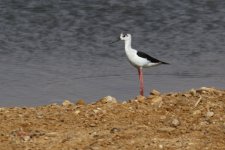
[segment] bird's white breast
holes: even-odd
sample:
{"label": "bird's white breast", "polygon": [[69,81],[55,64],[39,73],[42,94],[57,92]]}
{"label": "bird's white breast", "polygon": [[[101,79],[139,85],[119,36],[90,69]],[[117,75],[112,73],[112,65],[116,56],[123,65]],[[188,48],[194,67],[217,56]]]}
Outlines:
{"label": "bird's white breast", "polygon": [[148,67],[149,63],[149,61],[147,59],[139,57],[137,54],[137,51],[132,49],[132,50],[127,51],[129,50],[127,50],[125,51],[129,61],[133,66],[138,67]]}

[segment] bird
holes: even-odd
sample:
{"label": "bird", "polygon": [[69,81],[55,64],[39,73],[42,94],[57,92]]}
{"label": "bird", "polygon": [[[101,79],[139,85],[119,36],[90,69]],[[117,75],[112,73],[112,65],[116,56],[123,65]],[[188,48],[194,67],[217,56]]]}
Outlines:
{"label": "bird", "polygon": [[121,41],[125,41],[125,52],[129,62],[130,62],[130,64],[134,66],[134,67],[138,69],[139,80],[140,84],[140,89],[139,87],[140,95],[143,96],[144,96],[144,85],[143,72],[143,68],[146,68],[163,64],[169,64],[169,63],[162,61],[159,60],[143,52],[132,48],[131,44],[132,40],[131,34],[125,34],[121,33],[119,37],[116,41],[110,43],[114,43],[123,40]]}

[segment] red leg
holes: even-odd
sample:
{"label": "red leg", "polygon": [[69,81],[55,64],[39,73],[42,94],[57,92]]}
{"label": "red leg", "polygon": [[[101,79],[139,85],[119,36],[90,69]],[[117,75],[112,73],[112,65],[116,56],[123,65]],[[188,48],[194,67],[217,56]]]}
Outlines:
{"label": "red leg", "polygon": [[140,95],[142,95],[143,97],[144,93],[144,87],[143,74],[142,68],[138,68],[139,79],[140,83]]}

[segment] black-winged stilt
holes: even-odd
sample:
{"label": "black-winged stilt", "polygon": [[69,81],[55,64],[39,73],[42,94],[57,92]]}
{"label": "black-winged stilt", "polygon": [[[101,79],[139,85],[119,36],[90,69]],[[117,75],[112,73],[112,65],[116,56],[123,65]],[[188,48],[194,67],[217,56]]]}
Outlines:
{"label": "black-winged stilt", "polygon": [[131,47],[131,34],[125,34],[121,33],[119,39],[117,41],[111,42],[113,43],[117,42],[121,40],[124,40],[125,42],[125,52],[127,56],[129,61],[132,65],[138,69],[139,78],[140,82],[140,95],[144,96],[144,88],[143,73],[142,69],[145,68],[162,64],[170,64],[165,62],[164,62],[152,57],[147,54],[143,52],[139,51],[136,50]]}

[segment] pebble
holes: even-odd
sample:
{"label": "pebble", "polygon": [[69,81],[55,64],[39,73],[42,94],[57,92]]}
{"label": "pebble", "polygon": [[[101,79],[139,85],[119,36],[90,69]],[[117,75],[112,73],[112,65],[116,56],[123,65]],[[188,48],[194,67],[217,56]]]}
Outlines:
{"label": "pebble", "polygon": [[221,92],[217,90],[214,88],[201,87],[201,88],[196,91],[199,93],[203,93],[201,94],[210,93],[214,93],[220,95],[221,95]]}
{"label": "pebble", "polygon": [[196,110],[191,114],[196,115],[197,115],[201,114],[201,110]]}
{"label": "pebble", "polygon": [[187,93],[183,94],[183,96],[189,98],[187,97],[191,97],[191,94],[190,93]]}
{"label": "pebble", "polygon": [[94,127],[98,126],[94,123],[89,124],[90,127]]}
{"label": "pebble", "polygon": [[158,106],[156,107],[161,107],[162,103],[162,97],[158,96],[160,97],[155,97],[152,99],[151,100],[151,105]]}
{"label": "pebble", "polygon": [[112,128],[110,131],[110,133],[115,133],[120,131],[120,129],[118,128]]}
{"label": "pebble", "polygon": [[0,108],[0,111],[4,111],[6,109],[4,108]]}
{"label": "pebble", "polygon": [[154,89],[150,92],[150,95],[156,95],[156,96],[160,95],[160,92]]}
{"label": "pebble", "polygon": [[191,89],[189,93],[193,96],[194,96],[198,95],[196,94],[196,90],[195,89]]}
{"label": "pebble", "polygon": [[79,105],[86,105],[86,104],[85,100],[81,99],[78,99],[76,103],[74,104]]}
{"label": "pebble", "polygon": [[210,118],[211,117],[215,114],[213,113],[215,112],[209,111],[206,113],[206,117]]}
{"label": "pebble", "polygon": [[77,116],[80,112],[80,110],[77,110],[74,112]]}
{"label": "pebble", "polygon": [[145,102],[145,97],[140,95],[136,97],[136,100],[139,102]]}
{"label": "pebble", "polygon": [[122,104],[127,104],[127,101],[123,101]]}
{"label": "pebble", "polygon": [[23,140],[26,142],[30,140],[30,136],[23,136]]}
{"label": "pebble", "polygon": [[162,127],[164,128],[159,128],[158,131],[167,132],[171,132],[175,130],[175,128],[171,127]]}
{"label": "pebble", "polygon": [[164,115],[160,116],[161,121],[162,120],[165,120],[167,118],[165,117],[167,116]]}
{"label": "pebble", "polygon": [[95,109],[93,111],[95,114],[99,112],[101,110]]}
{"label": "pebble", "polygon": [[163,149],[163,145],[161,143],[159,146],[160,149]]}
{"label": "pebble", "polygon": [[45,136],[50,137],[54,137],[58,136],[58,133],[56,132],[49,132],[51,133],[46,133]]}
{"label": "pebble", "polygon": [[175,127],[179,126],[180,125],[180,121],[178,119],[174,118],[171,123],[172,126]]}
{"label": "pebble", "polygon": [[166,96],[177,97],[178,95],[178,93],[170,93],[166,94]]}
{"label": "pebble", "polygon": [[116,98],[115,98],[111,96],[107,96],[99,100],[101,103],[117,103],[117,102]]}
{"label": "pebble", "polygon": [[74,104],[68,100],[63,100],[65,101],[61,104],[64,106],[70,106]]}

